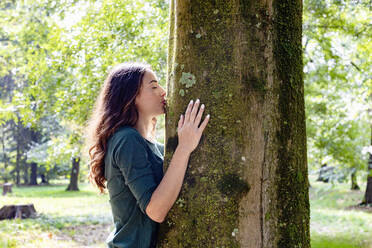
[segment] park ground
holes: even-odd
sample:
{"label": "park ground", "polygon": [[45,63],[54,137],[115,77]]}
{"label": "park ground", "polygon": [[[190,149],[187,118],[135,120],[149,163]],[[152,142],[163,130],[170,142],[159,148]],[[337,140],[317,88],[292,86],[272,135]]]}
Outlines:
{"label": "park ground", "polygon": [[[66,184],[59,182],[49,186],[19,187],[13,187],[13,193],[6,196],[0,196],[0,206],[11,204],[26,204],[33,203],[39,215],[37,219],[11,220],[0,221],[0,247],[13,248],[65,247],[78,248],[86,247],[95,248],[105,247],[104,240],[112,229],[110,208],[107,195],[99,195],[92,185],[81,183],[79,192],[65,192]],[[312,248],[372,248],[372,209],[360,209],[354,206],[361,201],[366,184],[360,184],[362,191],[351,191],[349,183],[328,184],[315,181],[315,177],[311,176],[310,181],[311,185],[310,192],[311,218],[311,242]]]}

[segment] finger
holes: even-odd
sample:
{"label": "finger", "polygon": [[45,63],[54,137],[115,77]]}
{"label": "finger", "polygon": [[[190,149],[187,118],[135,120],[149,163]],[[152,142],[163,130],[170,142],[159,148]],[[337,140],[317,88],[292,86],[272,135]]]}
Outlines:
{"label": "finger", "polygon": [[203,132],[210,118],[210,117],[209,113],[205,118],[201,125],[200,125],[199,129],[202,133]]}
{"label": "finger", "polygon": [[178,129],[182,128],[183,124],[183,115],[181,115],[178,123]]}
{"label": "finger", "polygon": [[185,117],[184,121],[187,122],[189,122],[190,118],[190,114],[192,109],[193,104],[193,100],[191,100],[187,108],[185,113]]}
{"label": "finger", "polygon": [[199,126],[202,116],[203,113],[205,108],[204,104],[202,104],[200,108],[197,117],[196,115],[195,123],[198,127]]}
{"label": "finger", "polygon": [[190,118],[190,122],[194,123],[195,122],[195,118],[198,110],[199,109],[199,105],[200,101],[198,98],[193,106],[192,113],[191,111]]}

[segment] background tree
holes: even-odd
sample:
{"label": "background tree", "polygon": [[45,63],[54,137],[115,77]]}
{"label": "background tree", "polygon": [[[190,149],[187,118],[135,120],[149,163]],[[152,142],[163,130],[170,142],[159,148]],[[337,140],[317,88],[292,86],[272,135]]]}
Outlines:
{"label": "background tree", "polygon": [[323,163],[335,167],[336,172],[331,179],[341,180],[350,175],[352,187],[356,187],[356,172],[365,172],[368,157],[362,154],[363,147],[368,146],[368,137],[364,134],[369,133],[369,123],[367,115],[367,110],[371,103],[368,98],[368,91],[371,86],[371,81],[368,75],[371,68],[371,62],[369,55],[372,48],[369,39],[371,35],[369,8],[369,1],[338,1],[330,0],[324,1],[304,0],[304,19],[304,62],[307,127],[309,168],[314,172],[318,170]]}
{"label": "background tree", "polygon": [[[371,122],[370,126],[371,130],[370,145],[366,150],[368,151],[367,154],[369,153],[369,158],[367,168],[367,183],[366,190],[365,192],[363,202],[362,200],[361,205],[372,205],[372,108],[370,108],[369,111],[369,117]],[[370,88],[370,96],[372,100],[372,88]]]}

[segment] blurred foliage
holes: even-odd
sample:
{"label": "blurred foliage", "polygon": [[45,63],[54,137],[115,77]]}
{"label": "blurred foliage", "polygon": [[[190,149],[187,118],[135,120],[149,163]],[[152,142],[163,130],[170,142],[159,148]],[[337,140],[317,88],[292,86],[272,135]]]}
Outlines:
{"label": "blurred foliage", "polygon": [[370,54],[372,50],[370,39],[372,35],[371,22],[370,1],[326,0],[327,1],[305,0],[304,5],[303,29],[305,98],[307,122],[308,160],[311,169],[319,169],[321,165],[326,163],[339,169],[341,173],[348,174],[355,170],[365,169],[367,164],[367,154],[362,153],[363,147],[369,146],[371,118],[368,114],[368,109],[372,109],[370,99],[372,84],[370,75],[371,67]]}
{"label": "blurred foliage", "polygon": [[[63,168],[70,166],[70,158],[81,153],[85,125],[108,71],[116,64],[128,61],[148,62],[157,74],[161,84],[165,86],[168,5],[167,1],[146,1],[112,0],[90,1],[65,0],[61,1],[38,0],[28,1],[1,1],[0,6],[0,60],[1,66],[0,77],[8,78],[9,87],[2,87],[0,106],[0,124],[6,125],[8,120],[19,119],[24,126],[42,131],[44,136],[42,140],[35,144],[31,142],[28,148],[23,151],[27,156],[28,163],[34,161],[48,169],[56,165]],[[56,122],[50,126],[50,119]],[[159,121],[160,127],[165,121]]]}
{"label": "blurred foliage", "polygon": [[[162,0],[133,1],[127,0],[99,0],[95,1],[73,0],[25,0],[21,1],[3,0],[0,3],[0,123],[3,128],[3,144],[0,153],[0,167],[9,173],[15,165],[16,157],[15,148],[20,141],[16,135],[15,128],[34,129],[42,134],[42,138],[23,147],[21,152],[28,162],[37,162],[45,171],[59,171],[67,174],[71,165],[70,158],[82,153],[84,128],[102,84],[110,68],[119,63],[127,61],[139,61],[149,63],[157,74],[161,84],[165,86],[168,21],[168,1]],[[369,145],[371,117],[367,115],[371,105],[372,84],[370,75],[371,67],[371,5],[369,0],[304,0],[303,35],[305,94],[309,168],[316,171],[324,162],[341,170],[344,174],[365,169],[367,154],[362,152]],[[86,161],[83,160],[82,172],[86,173]],[[158,122],[160,129],[164,127],[164,119]]]}

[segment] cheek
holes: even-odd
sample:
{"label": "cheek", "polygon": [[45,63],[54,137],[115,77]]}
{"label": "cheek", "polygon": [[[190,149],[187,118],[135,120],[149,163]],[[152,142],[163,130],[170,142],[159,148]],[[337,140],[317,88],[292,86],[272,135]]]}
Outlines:
{"label": "cheek", "polygon": [[152,107],[151,101],[149,101],[149,98],[150,96],[146,94],[140,94],[142,95],[138,95],[135,100],[135,104],[138,110],[143,111]]}

